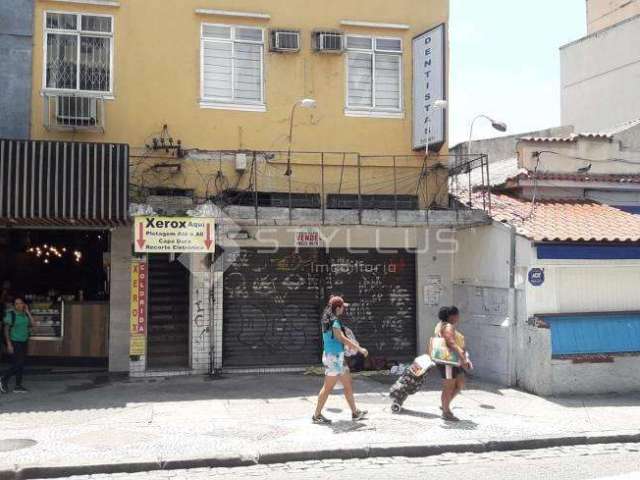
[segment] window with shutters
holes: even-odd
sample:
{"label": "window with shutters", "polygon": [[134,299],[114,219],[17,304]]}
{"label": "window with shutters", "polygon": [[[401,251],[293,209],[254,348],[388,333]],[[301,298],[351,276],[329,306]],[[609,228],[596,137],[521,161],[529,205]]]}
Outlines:
{"label": "window with shutters", "polygon": [[346,42],[347,52],[347,89],[345,114],[359,116],[377,116],[397,118],[402,116],[403,107],[402,90],[402,40],[397,38],[358,36],[349,35]]}
{"label": "window with shutters", "polygon": [[45,12],[44,38],[44,74],[43,85],[45,90],[84,92],[85,93],[112,93],[113,47],[113,17],[104,15]]}
{"label": "window with shutters", "polygon": [[264,90],[264,33],[262,28],[211,24],[203,24],[201,42],[201,107],[257,111],[265,111]]}

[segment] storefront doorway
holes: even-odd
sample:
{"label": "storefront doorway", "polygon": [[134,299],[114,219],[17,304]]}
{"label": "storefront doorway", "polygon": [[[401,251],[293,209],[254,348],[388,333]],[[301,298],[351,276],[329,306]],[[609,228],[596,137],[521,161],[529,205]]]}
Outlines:
{"label": "storefront doorway", "polygon": [[370,352],[369,368],[383,368],[396,362],[409,360],[415,356],[417,339],[415,254],[405,250],[387,253],[364,249],[354,252],[343,249],[280,248],[276,253],[254,248],[247,248],[227,255],[223,283],[223,367],[295,367],[313,365],[319,362],[322,350],[320,315],[330,294],[343,295],[349,304],[346,321]]}
{"label": "storefront doorway", "polygon": [[109,304],[110,278],[110,233],[105,230],[88,230],[72,228],[58,229],[28,229],[0,229],[0,279],[9,292],[7,302],[4,306],[5,311],[12,308],[12,298],[19,295],[25,299],[31,310],[34,320],[29,347],[30,365],[34,368],[91,368],[106,369],[108,364]]}
{"label": "storefront doorway", "polygon": [[149,301],[148,316],[147,355],[147,368],[152,370],[165,369],[183,369],[189,367],[189,349],[190,327],[189,315],[190,281],[190,274],[183,264],[170,254],[148,254],[148,297]]}

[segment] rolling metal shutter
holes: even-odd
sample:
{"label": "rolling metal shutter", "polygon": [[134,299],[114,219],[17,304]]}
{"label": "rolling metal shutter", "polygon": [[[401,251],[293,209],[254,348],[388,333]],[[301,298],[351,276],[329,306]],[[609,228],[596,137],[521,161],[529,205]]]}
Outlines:
{"label": "rolling metal shutter", "polygon": [[226,254],[225,261],[229,264],[224,274],[223,339],[223,366],[231,367],[299,366],[317,364],[321,354],[320,310],[319,306],[320,290],[319,276],[314,272],[318,256],[317,249],[301,249],[298,253],[293,249],[281,249],[276,253],[262,253],[255,249],[245,249],[236,253]]}
{"label": "rolling metal shutter", "polygon": [[406,251],[399,251],[395,254],[380,253],[375,250],[349,253],[346,249],[331,249],[330,254],[331,275],[328,280],[327,293],[342,295],[350,305],[346,322],[354,331],[359,342],[368,349],[371,358],[385,363],[393,361],[405,361],[414,357],[416,353],[417,331],[415,298],[416,300],[415,255]]}
{"label": "rolling metal shutter", "polygon": [[368,251],[350,253],[345,249],[331,249],[328,255],[324,250],[306,249],[281,249],[275,254],[262,254],[254,249],[247,249],[226,257],[227,267],[224,276],[223,367],[305,366],[319,363],[322,349],[320,314],[330,294],[343,295],[351,305],[345,323],[353,329],[359,341],[368,348],[372,359],[381,365],[413,358],[416,352],[415,255],[405,251],[390,254]]}
{"label": "rolling metal shutter", "polygon": [[68,225],[113,226],[128,222],[129,149],[126,144],[86,143],[50,141],[8,140],[0,139],[0,222],[21,225]]}

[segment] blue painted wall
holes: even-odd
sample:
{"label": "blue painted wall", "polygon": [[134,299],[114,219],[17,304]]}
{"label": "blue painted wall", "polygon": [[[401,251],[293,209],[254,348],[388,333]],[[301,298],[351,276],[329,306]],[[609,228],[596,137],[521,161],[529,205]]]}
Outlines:
{"label": "blue painted wall", "polygon": [[618,206],[615,208],[617,208],[624,211],[628,213],[636,214],[640,214],[640,206]]}
{"label": "blue painted wall", "polygon": [[543,317],[546,323],[550,325],[551,331],[552,355],[594,354],[640,352],[640,314],[636,313],[623,314],[609,313],[602,314],[554,316],[550,317]]}
{"label": "blue painted wall", "polygon": [[570,244],[540,244],[536,246],[537,254],[537,259],[640,259],[640,245],[631,243],[632,244],[608,245]]}
{"label": "blue painted wall", "polygon": [[34,0],[0,0],[0,138],[29,138],[30,132],[31,91],[32,77],[32,52],[34,20]]}

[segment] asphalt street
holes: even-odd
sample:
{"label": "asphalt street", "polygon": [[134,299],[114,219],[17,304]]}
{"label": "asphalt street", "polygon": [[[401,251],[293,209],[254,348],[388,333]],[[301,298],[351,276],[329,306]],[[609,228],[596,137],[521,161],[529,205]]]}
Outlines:
{"label": "asphalt street", "polygon": [[405,480],[432,478],[454,478],[468,480],[640,480],[640,444],[610,444],[505,452],[497,452],[482,454],[449,454],[424,458],[410,458],[398,457],[343,461],[337,460],[300,462],[227,469],[213,469],[203,468],[188,470],[158,471],[129,474],[66,477],[69,480],[208,480],[212,479],[235,480],[251,478],[302,480],[361,478],[368,480],[384,480],[392,478],[401,478]]}

